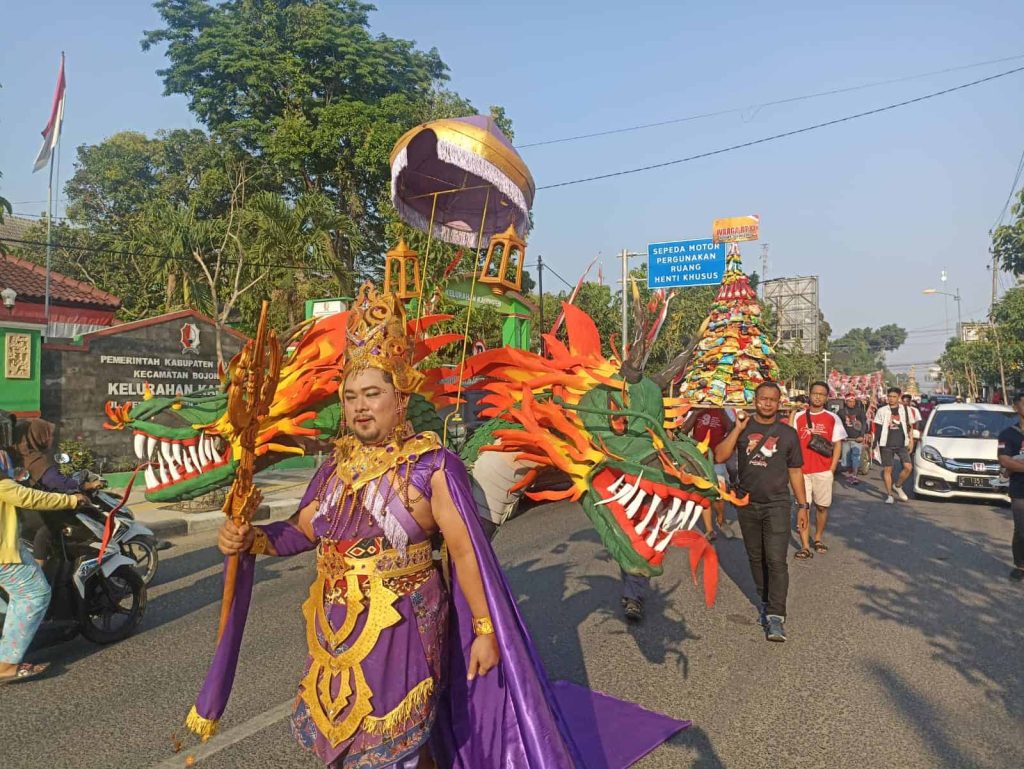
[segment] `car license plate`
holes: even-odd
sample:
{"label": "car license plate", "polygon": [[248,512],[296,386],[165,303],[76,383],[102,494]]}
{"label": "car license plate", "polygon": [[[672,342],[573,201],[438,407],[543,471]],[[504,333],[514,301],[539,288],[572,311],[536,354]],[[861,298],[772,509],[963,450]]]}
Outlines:
{"label": "car license plate", "polygon": [[987,477],[969,476],[958,476],[957,482],[960,487],[967,488],[991,488],[991,479]]}

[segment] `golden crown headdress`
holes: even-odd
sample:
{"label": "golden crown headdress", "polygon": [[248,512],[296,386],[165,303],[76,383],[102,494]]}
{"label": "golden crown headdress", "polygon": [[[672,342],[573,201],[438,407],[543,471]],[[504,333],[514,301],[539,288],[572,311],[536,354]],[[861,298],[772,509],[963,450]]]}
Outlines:
{"label": "golden crown headdress", "polygon": [[412,367],[414,341],[408,333],[404,308],[398,297],[393,294],[379,294],[370,282],[361,285],[349,314],[343,372],[344,377],[365,369],[373,368],[388,372],[397,390],[404,393],[416,393],[425,377]]}

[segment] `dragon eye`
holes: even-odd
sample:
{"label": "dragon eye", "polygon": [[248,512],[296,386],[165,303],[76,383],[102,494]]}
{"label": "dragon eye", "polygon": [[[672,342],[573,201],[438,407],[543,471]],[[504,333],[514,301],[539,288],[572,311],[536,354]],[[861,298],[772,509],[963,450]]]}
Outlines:
{"label": "dragon eye", "polygon": [[[615,416],[614,414],[609,417],[609,423],[611,431],[615,434],[620,436],[626,433],[628,424],[628,420],[626,416]],[[614,398],[609,395],[608,403],[608,407],[611,412],[619,412],[621,408]]]}

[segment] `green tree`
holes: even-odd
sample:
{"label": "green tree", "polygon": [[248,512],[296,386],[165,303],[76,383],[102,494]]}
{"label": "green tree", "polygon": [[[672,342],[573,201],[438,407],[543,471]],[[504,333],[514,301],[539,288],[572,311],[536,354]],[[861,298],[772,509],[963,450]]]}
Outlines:
{"label": "green tree", "polygon": [[852,375],[864,374],[883,369],[885,364],[884,353],[898,349],[906,340],[908,332],[895,324],[888,324],[876,329],[865,327],[852,329],[842,336],[830,343],[829,347],[836,370]]}
{"label": "green tree", "polygon": [[350,293],[360,276],[380,271],[380,256],[386,248],[385,228],[393,213],[388,201],[390,150],[402,133],[423,120],[472,112],[470,104],[442,88],[448,71],[436,50],[418,51],[413,42],[371,33],[368,19],[373,6],[353,0],[159,0],[154,4],[165,26],[144,34],[143,49],[166,42],[168,66],[160,71],[167,94],[183,94],[189,99],[190,109],[212,133],[238,146],[258,163],[267,185],[277,185],[287,197],[313,192],[327,196],[350,224],[331,232],[331,268],[341,281],[343,293]]}
{"label": "green tree", "polygon": [[[302,309],[306,298],[336,293],[335,279],[329,267],[333,233],[351,226],[351,220],[338,215],[330,200],[320,192],[301,193],[293,202],[276,193],[261,191],[248,198],[243,212],[245,236],[254,257],[275,273],[275,278],[268,288],[272,301],[271,320],[278,327],[293,327],[303,318]],[[252,318],[258,315],[258,297],[251,295],[240,298],[240,307],[244,317]],[[354,240],[359,237],[356,231],[347,235]]]}
{"label": "green tree", "polygon": [[945,381],[964,394],[977,398],[983,385],[1001,386],[1002,374],[1006,377],[1007,388],[1011,390],[1024,384],[1024,288],[1019,287],[1009,290],[993,308],[991,325],[981,330],[980,337],[977,341],[965,342],[958,339],[950,340],[938,362],[942,370]]}
{"label": "green tree", "polygon": [[1011,207],[1010,211],[1012,219],[1010,223],[996,228],[992,234],[992,245],[993,253],[1001,269],[1019,277],[1024,276],[1024,188],[1016,193],[1016,201]]}

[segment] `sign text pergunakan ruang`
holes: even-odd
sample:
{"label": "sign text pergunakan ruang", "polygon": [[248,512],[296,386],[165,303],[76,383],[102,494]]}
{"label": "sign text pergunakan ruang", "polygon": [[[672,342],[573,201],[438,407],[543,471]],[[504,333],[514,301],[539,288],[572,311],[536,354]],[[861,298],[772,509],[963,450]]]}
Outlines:
{"label": "sign text pergunakan ruang", "polygon": [[725,244],[717,244],[708,239],[648,244],[648,288],[662,288],[710,285],[720,284],[724,276],[725,266]]}

